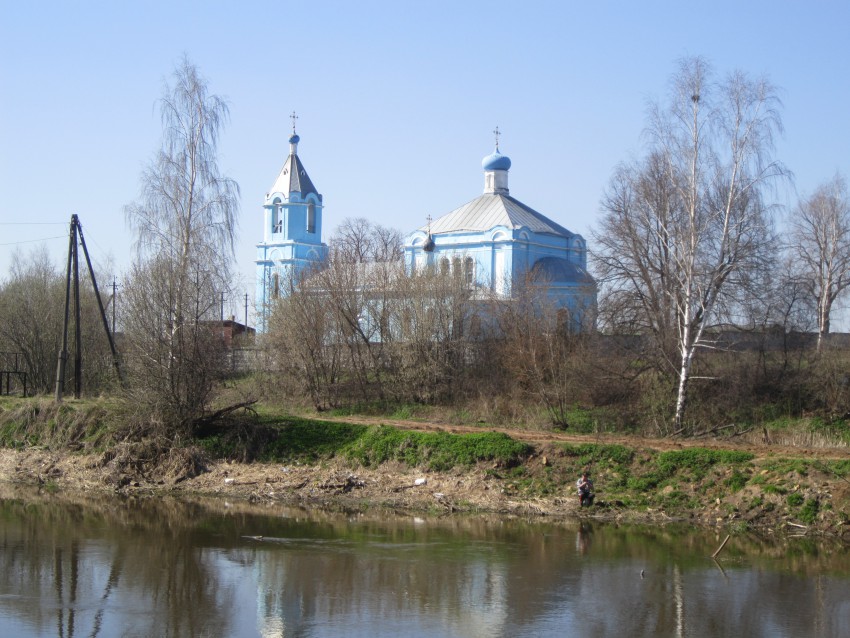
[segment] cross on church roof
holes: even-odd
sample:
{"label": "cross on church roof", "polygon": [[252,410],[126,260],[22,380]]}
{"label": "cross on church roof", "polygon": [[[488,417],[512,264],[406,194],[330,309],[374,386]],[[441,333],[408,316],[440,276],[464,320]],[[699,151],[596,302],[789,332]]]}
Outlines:
{"label": "cross on church roof", "polygon": [[292,133],[295,134],[296,130],[296,121],[298,118],[294,109],[290,116],[290,118],[292,122]]}
{"label": "cross on church roof", "polygon": [[499,147],[499,138],[501,134],[497,125],[493,132],[495,137],[495,144],[496,150],[498,153]]}

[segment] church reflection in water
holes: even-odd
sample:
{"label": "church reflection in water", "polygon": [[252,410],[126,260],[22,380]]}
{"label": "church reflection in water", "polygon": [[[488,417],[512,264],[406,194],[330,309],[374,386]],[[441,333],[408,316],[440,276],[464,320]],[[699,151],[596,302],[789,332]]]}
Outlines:
{"label": "church reflection in water", "polygon": [[259,508],[245,504],[153,498],[88,498],[25,493],[5,487],[0,501],[3,550],[0,554],[0,635],[9,636],[414,636],[618,635],[783,636],[839,636],[850,623],[850,558],[842,547],[800,539],[770,542],[744,535],[733,537],[720,563],[709,559],[720,532],[679,527],[612,526],[574,520],[544,523],[488,517],[442,517],[344,515],[280,507]]}

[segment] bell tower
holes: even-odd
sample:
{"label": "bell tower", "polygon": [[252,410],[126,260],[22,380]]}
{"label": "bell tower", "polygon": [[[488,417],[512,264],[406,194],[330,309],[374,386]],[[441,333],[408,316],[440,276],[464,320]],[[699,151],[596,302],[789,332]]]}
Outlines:
{"label": "bell tower", "polygon": [[264,200],[263,229],[262,241],[257,244],[257,287],[256,294],[257,326],[259,331],[265,331],[268,315],[275,298],[286,295],[295,279],[310,268],[319,266],[326,260],[328,248],[321,240],[323,199],[311,180],[297,152],[300,138],[296,131],[297,116],[294,111],[290,117],[292,121],[292,132],[289,138],[289,153],[280,172]]}

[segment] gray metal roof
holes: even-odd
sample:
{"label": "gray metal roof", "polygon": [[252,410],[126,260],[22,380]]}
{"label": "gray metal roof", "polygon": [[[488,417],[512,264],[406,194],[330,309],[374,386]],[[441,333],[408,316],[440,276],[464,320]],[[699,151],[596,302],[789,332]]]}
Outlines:
{"label": "gray metal roof", "polygon": [[555,257],[545,257],[538,260],[534,265],[532,269],[532,277],[535,282],[542,283],[574,283],[595,284],[595,281],[589,273],[578,265],[570,262],[566,259]]}
{"label": "gray metal roof", "polygon": [[[526,227],[533,232],[551,234],[571,238],[574,234],[511,196],[497,193],[485,193],[434,221],[430,226],[430,232],[434,235],[453,232],[483,232],[498,226],[504,226],[515,229]],[[429,226],[424,226],[420,230],[427,231]]]}
{"label": "gray metal roof", "polygon": [[300,159],[297,154],[291,153],[287,159],[270,192],[271,193],[280,192],[288,195],[293,192],[300,192],[303,197],[310,193],[319,194],[309,177]]}

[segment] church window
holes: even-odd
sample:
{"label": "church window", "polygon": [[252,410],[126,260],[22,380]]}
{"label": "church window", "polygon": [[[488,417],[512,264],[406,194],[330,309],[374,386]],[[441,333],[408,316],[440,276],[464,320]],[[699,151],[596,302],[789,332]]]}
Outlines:
{"label": "church window", "polygon": [[440,271],[441,275],[448,275],[450,268],[450,261],[446,258],[442,258],[440,262]]}
{"label": "church window", "polygon": [[315,233],[315,206],[312,201],[307,204],[307,227],[306,229],[308,233]]}
{"label": "church window", "polygon": [[274,273],[272,279],[272,286],[271,295],[273,299],[277,299],[279,297],[280,289],[280,278],[279,273]]}
{"label": "church window", "polygon": [[282,212],[280,203],[280,199],[275,199],[273,205],[273,220],[272,218],[273,232],[278,233],[282,232]]}
{"label": "church window", "polygon": [[464,264],[464,279],[467,286],[472,286],[474,281],[475,273],[475,263],[473,257],[466,257]]}
{"label": "church window", "polygon": [[452,267],[453,273],[458,279],[461,275],[461,259],[458,257],[453,258]]}

